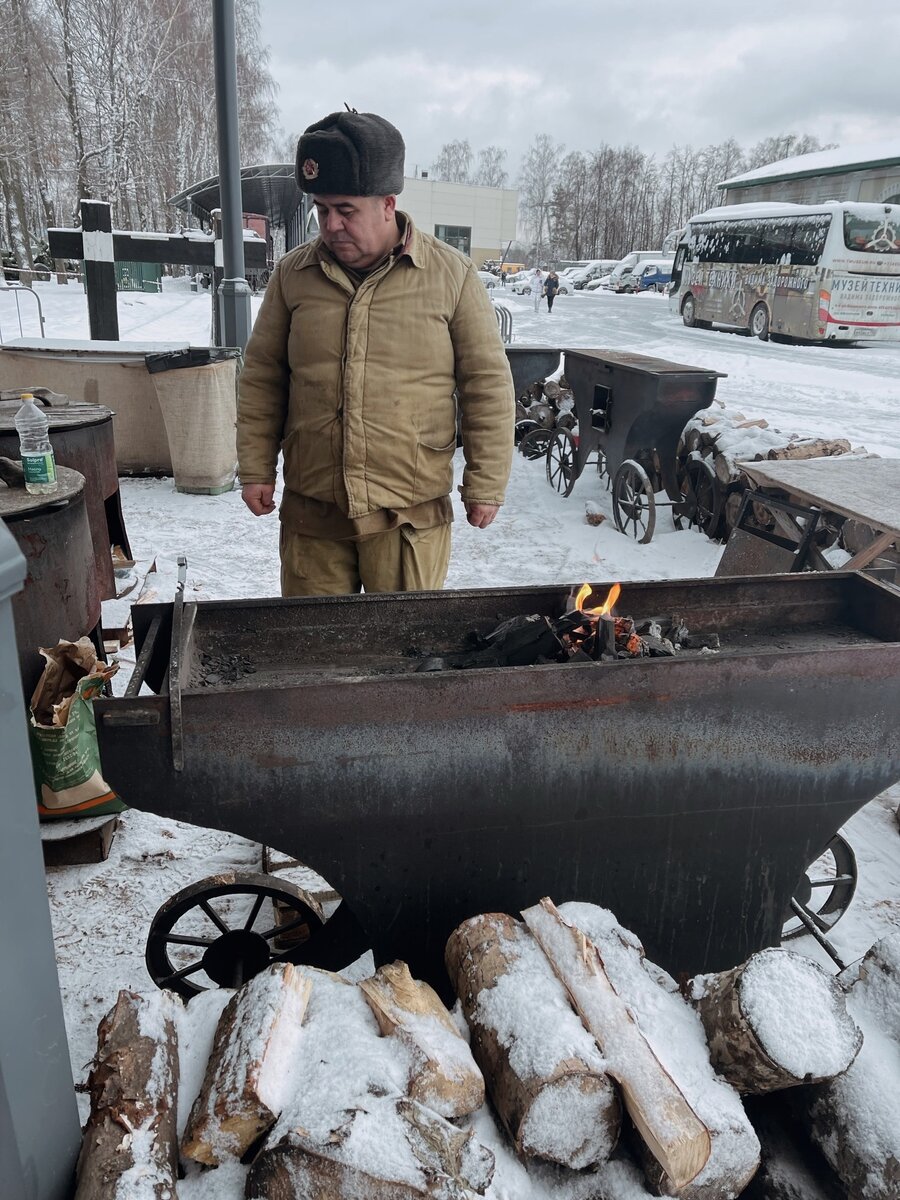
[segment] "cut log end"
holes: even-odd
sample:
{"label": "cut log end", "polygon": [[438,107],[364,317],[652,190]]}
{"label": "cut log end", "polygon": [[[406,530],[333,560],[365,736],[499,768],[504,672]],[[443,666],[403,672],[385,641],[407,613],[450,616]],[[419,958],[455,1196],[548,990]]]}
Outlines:
{"label": "cut log end", "polygon": [[543,1086],[533,1101],[519,1129],[517,1149],[526,1156],[542,1158],[578,1169],[604,1162],[609,1158],[617,1143],[620,1127],[619,1106],[613,1086],[608,1077],[580,1072],[559,1078]]}

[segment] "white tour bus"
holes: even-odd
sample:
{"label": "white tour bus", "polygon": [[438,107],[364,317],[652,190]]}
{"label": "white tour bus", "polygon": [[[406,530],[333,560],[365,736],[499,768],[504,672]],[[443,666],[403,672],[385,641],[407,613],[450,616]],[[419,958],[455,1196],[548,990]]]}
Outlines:
{"label": "white tour bus", "polygon": [[690,219],[676,254],[669,303],[687,326],[709,328],[714,324],[743,329],[764,340],[770,336],[809,341],[900,340],[900,205],[831,202],[815,206],[761,203],[714,208]]}

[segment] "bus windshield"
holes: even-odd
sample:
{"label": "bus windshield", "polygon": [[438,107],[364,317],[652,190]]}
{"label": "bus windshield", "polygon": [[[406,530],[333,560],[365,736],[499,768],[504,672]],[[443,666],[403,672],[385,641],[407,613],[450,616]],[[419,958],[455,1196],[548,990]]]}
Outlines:
{"label": "bus windshield", "polygon": [[844,215],[844,240],[847,248],[858,252],[900,254],[900,220],[889,215],[881,219],[872,219],[858,215],[849,209]]}

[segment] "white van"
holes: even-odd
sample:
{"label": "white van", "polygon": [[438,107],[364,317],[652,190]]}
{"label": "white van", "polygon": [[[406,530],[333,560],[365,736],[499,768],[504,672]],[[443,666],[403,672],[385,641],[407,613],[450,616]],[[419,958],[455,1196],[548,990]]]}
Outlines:
{"label": "white van", "polygon": [[611,271],[607,286],[613,290],[616,290],[620,277],[627,272],[631,272],[639,262],[650,259],[655,259],[663,257],[658,249],[657,251],[633,251],[623,258]]}

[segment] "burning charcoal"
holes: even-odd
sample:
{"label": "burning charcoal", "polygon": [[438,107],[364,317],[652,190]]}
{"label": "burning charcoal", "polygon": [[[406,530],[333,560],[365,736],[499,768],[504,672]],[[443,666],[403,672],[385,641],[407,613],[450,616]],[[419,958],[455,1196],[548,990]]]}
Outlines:
{"label": "burning charcoal", "polygon": [[608,655],[616,657],[616,620],[606,615],[600,615],[597,619],[597,637],[601,659]]}
{"label": "burning charcoal", "polygon": [[[517,616],[501,623],[485,638],[480,639],[483,652],[491,656],[497,664],[511,666],[532,664],[540,657],[558,662],[566,649],[547,618],[536,613],[525,616]],[[483,661],[479,663],[471,660],[475,657],[470,655],[460,666],[488,665]]]}
{"label": "burning charcoal", "polygon": [[676,652],[673,643],[667,638],[657,638],[648,636],[644,636],[643,641],[651,657],[663,657],[674,656]]}
{"label": "burning charcoal", "polygon": [[703,649],[716,650],[720,649],[720,635],[716,632],[702,632],[698,631],[689,634],[683,639],[682,644],[685,648],[694,650]]}
{"label": "burning charcoal", "polygon": [[594,662],[593,658],[580,647],[574,649],[567,660],[569,663],[588,662]]}
{"label": "burning charcoal", "polygon": [[624,649],[630,657],[638,657],[646,654],[646,644],[643,638],[635,633],[631,633],[628,637],[625,643]]}

